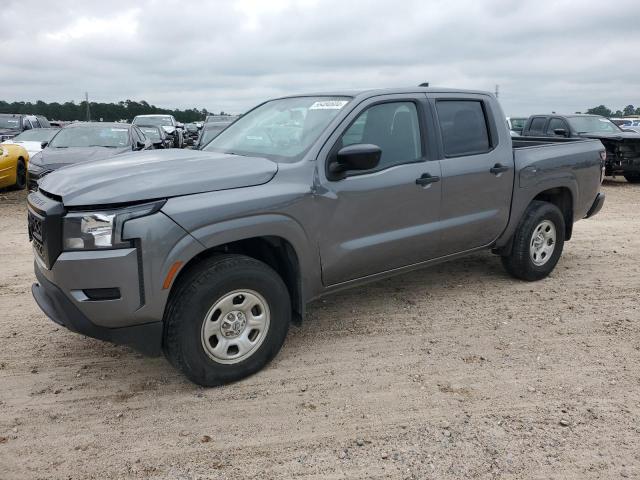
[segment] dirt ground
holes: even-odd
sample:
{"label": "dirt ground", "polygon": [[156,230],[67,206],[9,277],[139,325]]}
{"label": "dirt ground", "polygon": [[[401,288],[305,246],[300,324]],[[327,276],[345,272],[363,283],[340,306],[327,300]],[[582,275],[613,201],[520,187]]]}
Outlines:
{"label": "dirt ground", "polygon": [[32,253],[27,239],[24,194],[0,191],[0,479],[185,479],[250,478],[581,479],[640,478],[640,188],[618,180],[605,182],[606,206],[596,218],[579,222],[552,277],[537,283],[518,282],[504,274],[498,258],[486,253],[336,295],[311,305],[305,325],[292,329],[280,355],[269,367],[251,378],[223,388],[203,389],[187,381],[162,358],[146,359],[128,349],[79,336],[55,325],[42,314],[31,297]]}

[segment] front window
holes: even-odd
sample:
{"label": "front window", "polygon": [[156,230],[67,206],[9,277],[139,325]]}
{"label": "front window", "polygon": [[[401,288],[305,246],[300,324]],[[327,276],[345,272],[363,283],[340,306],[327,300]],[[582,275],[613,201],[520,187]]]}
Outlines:
{"label": "front window", "polygon": [[233,123],[210,142],[203,150],[249,156],[259,156],[275,160],[290,161],[298,159],[309,149],[328,125],[351,99],[347,97],[295,97],[270,101],[254,109]]}
{"label": "front window", "polygon": [[130,145],[129,132],[128,128],[93,125],[83,125],[64,128],[50,142],[49,147],[56,148],[79,147],[104,147],[115,148],[124,147]]}
{"label": "front window", "polygon": [[621,132],[621,129],[611,121],[603,117],[593,116],[595,117],[569,117],[568,121],[574,131],[575,130],[578,134],[587,133],[617,133]]}
{"label": "front window", "polygon": [[20,119],[21,118],[7,115],[0,115],[0,128],[4,129],[8,129],[17,130],[20,128]]}
{"label": "front window", "polygon": [[50,141],[53,136],[60,130],[56,129],[51,129],[42,128],[38,129],[34,129],[26,131],[14,137],[13,137],[12,141],[17,142],[25,142],[29,141],[34,142],[46,142]]}
{"label": "front window", "polygon": [[171,117],[165,116],[154,116],[152,117],[136,117],[133,122],[133,124],[138,125],[143,125],[164,126],[173,126],[171,119]]}

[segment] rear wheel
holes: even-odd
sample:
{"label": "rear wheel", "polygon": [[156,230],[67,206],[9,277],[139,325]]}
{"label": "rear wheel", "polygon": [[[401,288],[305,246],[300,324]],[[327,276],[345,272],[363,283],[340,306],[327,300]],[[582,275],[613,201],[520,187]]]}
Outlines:
{"label": "rear wheel", "polygon": [[517,278],[529,281],[539,280],[549,275],[555,267],[562,253],[565,235],[565,225],[564,218],[561,212],[555,205],[541,201],[534,201],[527,209],[514,235],[512,251],[508,256],[502,256],[502,263],[508,273]]}
{"label": "rear wheel", "polygon": [[635,184],[640,183],[640,172],[632,172],[634,173],[630,173],[624,174],[624,178],[630,183]]}
{"label": "rear wheel", "polygon": [[279,275],[267,265],[252,258],[240,255],[224,255],[206,260],[185,273],[171,298],[165,317],[163,348],[168,360],[194,382],[203,386],[215,386],[239,380],[259,371],[278,353],[286,337],[291,317],[291,310],[288,290]]}
{"label": "rear wheel", "polygon": [[17,162],[16,167],[16,182],[12,188],[16,190],[22,190],[26,188],[27,182],[27,169],[24,160],[20,158]]}

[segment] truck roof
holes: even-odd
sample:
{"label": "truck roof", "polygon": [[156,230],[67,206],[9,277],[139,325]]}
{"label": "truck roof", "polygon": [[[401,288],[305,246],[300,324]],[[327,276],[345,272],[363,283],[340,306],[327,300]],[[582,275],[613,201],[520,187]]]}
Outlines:
{"label": "truck roof", "polygon": [[459,89],[435,87],[421,87],[418,86],[414,87],[383,88],[373,89],[366,89],[346,90],[322,92],[316,92],[283,96],[278,98],[304,97],[309,96],[337,96],[360,97],[367,97],[381,95],[419,93],[451,93],[474,94],[493,96],[492,93],[485,91]]}

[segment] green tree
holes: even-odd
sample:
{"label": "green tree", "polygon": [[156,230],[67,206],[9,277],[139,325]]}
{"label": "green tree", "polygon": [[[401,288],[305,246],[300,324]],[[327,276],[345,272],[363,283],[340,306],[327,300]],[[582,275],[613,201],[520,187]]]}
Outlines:
{"label": "green tree", "polygon": [[623,113],[626,116],[634,115],[636,109],[635,108],[633,105],[628,105],[624,108]]}
{"label": "green tree", "polygon": [[607,117],[610,117],[612,113],[610,109],[607,107],[603,105],[599,105],[599,106],[592,108],[588,109],[586,113],[590,114],[599,115]]}

